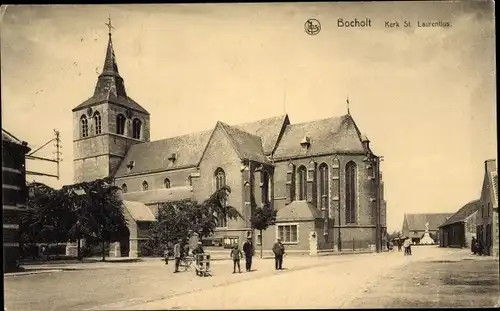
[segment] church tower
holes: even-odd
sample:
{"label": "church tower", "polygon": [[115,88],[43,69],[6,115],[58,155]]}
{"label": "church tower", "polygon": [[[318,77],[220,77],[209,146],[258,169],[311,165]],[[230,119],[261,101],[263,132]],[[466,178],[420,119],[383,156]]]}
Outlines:
{"label": "church tower", "polygon": [[133,144],[150,141],[150,113],[127,95],[123,79],[119,74],[117,62],[113,48],[111,32],[112,27],[110,19],[108,23],[109,35],[107,49],[103,69],[97,80],[93,96],[73,109],[73,139],[74,161],[74,183],[88,181],[109,176],[113,176],[129,148]]}

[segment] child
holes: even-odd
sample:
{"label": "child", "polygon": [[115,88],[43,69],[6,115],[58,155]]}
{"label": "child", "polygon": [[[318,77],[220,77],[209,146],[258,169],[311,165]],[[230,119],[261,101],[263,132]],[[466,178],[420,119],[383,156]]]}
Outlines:
{"label": "child", "polygon": [[231,257],[233,260],[233,273],[236,273],[236,265],[238,268],[240,274],[241,272],[240,263],[240,259],[242,256],[243,255],[237,244],[236,243],[231,251]]}

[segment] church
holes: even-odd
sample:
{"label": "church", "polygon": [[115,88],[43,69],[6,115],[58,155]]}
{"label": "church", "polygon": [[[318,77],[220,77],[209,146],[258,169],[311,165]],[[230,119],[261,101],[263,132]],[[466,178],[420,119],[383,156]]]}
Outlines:
{"label": "church", "polygon": [[141,256],[141,244],[148,239],[148,227],[154,221],[158,206],[164,202],[189,198],[193,200],[203,201],[218,188],[228,184],[232,190],[228,203],[239,210],[244,219],[230,220],[221,219],[215,234],[202,243],[222,250],[233,243],[242,243],[252,231],[250,221],[253,208],[267,205],[277,210],[277,222],[260,236],[256,230],[252,235],[256,245],[262,244],[267,251],[279,236],[289,253],[300,252],[315,254],[322,251],[335,251],[374,248],[386,231],[386,210],[378,158],[371,150],[368,138],[362,135],[351,114],[293,125],[288,115],[277,116],[242,124],[230,125],[219,121],[209,130],[150,142],[150,113],[127,94],[123,78],[119,72],[110,32],[103,69],[98,78],[93,95],[73,109],[74,183],[112,176],[116,186],[120,187],[130,235],[110,249],[113,256]]}

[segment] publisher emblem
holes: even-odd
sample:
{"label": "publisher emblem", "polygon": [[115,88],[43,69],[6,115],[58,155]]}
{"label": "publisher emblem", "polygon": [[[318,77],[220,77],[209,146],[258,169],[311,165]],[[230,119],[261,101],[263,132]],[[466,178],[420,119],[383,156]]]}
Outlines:
{"label": "publisher emblem", "polygon": [[319,21],[315,19],[310,19],[306,21],[304,26],[305,30],[305,32],[309,35],[316,35],[320,32],[321,28],[321,25]]}

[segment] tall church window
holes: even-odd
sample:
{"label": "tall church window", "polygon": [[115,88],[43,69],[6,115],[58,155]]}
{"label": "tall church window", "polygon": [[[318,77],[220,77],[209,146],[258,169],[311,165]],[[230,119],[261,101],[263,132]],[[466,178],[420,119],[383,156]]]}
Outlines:
{"label": "tall church window", "polygon": [[121,188],[123,193],[127,193],[128,189],[127,190],[127,185],[125,184],[123,184]]}
{"label": "tall church window", "polygon": [[88,120],[86,116],[84,115],[83,114],[80,120],[81,128],[81,137],[88,137]]}
{"label": "tall church window", "polygon": [[124,135],[125,133],[125,127],[126,119],[124,115],[123,114],[119,114],[117,115],[116,126],[116,133],[120,135]]}
{"label": "tall church window", "polygon": [[138,139],[140,139],[141,135],[141,121],[137,118],[133,120],[133,138]]}
{"label": "tall church window", "polygon": [[322,210],[328,210],[329,200],[329,169],[327,164],[326,163],[322,163],[319,167],[319,186],[320,202],[320,206]]}
{"label": "tall church window", "polygon": [[95,133],[97,135],[102,133],[102,130],[101,117],[100,113],[96,111],[94,114]]}
{"label": "tall church window", "polygon": [[[225,186],[226,186],[226,175],[223,169],[222,168],[218,168],[215,172],[215,184],[216,190],[218,190]],[[227,217],[220,217],[218,220],[217,227],[227,227],[228,223],[227,221]],[[221,202],[223,206],[227,206],[226,205],[227,202],[223,201],[225,202]]]}
{"label": "tall church window", "polygon": [[346,219],[346,223],[355,223],[356,215],[356,164],[352,161],[347,163],[346,168],[345,174],[346,184],[346,213],[345,217]]}
{"label": "tall church window", "polygon": [[142,190],[144,191],[148,191],[148,183],[145,181],[143,181],[142,186]]}
{"label": "tall church window", "polygon": [[169,188],[171,187],[170,181],[167,177],[164,181],[164,187],[168,189]]}
{"label": "tall church window", "polygon": [[270,188],[269,190],[270,177],[269,173],[266,171],[262,171],[262,181],[261,179],[262,185],[262,203],[265,205],[269,204],[270,200]]}
{"label": "tall church window", "polygon": [[298,179],[298,200],[306,200],[307,196],[307,171],[305,166],[300,166],[297,171]]}

